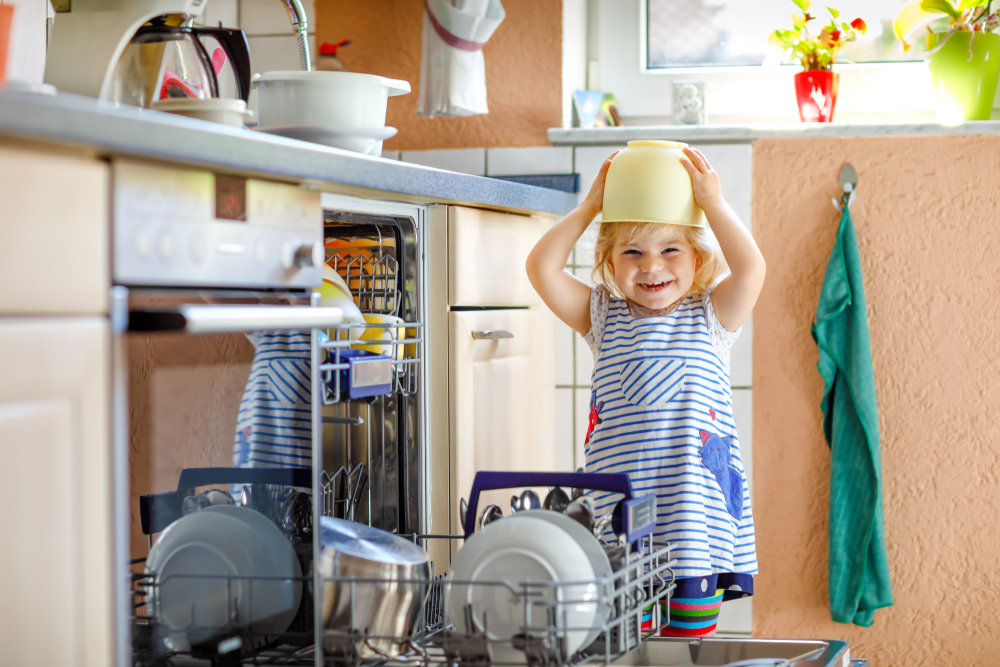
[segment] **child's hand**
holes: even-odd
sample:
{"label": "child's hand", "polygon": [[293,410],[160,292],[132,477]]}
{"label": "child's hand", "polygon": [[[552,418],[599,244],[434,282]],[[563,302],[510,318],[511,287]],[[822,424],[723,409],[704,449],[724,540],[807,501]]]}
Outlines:
{"label": "child's hand", "polygon": [[699,151],[690,147],[684,147],[684,152],[687,157],[680,160],[691,176],[695,201],[702,209],[723,203],[724,199],[721,190],[721,184],[718,174],[713,169],[703,154]]}
{"label": "child's hand", "polygon": [[612,160],[619,151],[615,151],[602,165],[583,204],[591,207],[595,216],[602,211],[605,182],[607,173]]}

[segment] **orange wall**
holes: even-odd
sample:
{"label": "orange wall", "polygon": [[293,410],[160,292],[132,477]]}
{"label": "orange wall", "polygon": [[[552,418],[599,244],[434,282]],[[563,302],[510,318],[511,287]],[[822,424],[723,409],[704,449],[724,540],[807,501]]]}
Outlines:
{"label": "orange wall", "polygon": [[465,118],[423,118],[416,115],[419,79],[424,1],[417,0],[316,0],[316,45],[350,39],[354,42],[340,51],[339,57],[354,71],[375,74],[410,81],[413,93],[388,100],[387,124],[400,129],[397,137],[385,143],[385,149],[414,150],[442,148],[539,146],[548,145],[546,129],[561,126],[562,1],[558,0],[507,0],[503,2],[507,17],[484,48],[490,114]]}
{"label": "orange wall", "polygon": [[[1000,391],[1000,225],[996,224],[1000,202],[1000,137],[958,137],[759,140],[754,144],[753,215],[755,234],[769,266],[766,285],[754,313],[754,497],[760,568],[754,605],[755,636],[844,638],[852,643],[852,656],[873,658],[873,666],[997,664],[1000,624],[996,611],[1000,593],[1000,532],[995,528],[1000,506],[1000,423],[996,413]],[[838,194],[836,178],[844,161],[854,164],[861,182],[854,214],[863,268],[880,413],[887,544],[896,604],[876,613],[874,627],[866,629],[831,622],[827,594],[827,523],[830,455],[821,431],[821,379],[816,369],[817,353],[809,331],[839,217],[829,200]]]}

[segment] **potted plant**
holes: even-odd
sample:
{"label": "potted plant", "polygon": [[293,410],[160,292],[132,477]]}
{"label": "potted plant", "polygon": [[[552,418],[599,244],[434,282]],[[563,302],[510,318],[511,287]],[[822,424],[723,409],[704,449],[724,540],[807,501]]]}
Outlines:
{"label": "potted plant", "polygon": [[832,122],[839,84],[839,75],[832,69],[841,48],[866,32],[867,26],[860,17],[850,22],[838,22],[839,11],[831,7],[826,8],[832,18],[816,35],[809,25],[817,18],[809,13],[811,0],[792,0],[803,13],[792,13],[793,30],[776,29],[768,38],[768,42],[782,48],[786,56],[790,55],[802,65],[803,70],[795,75],[795,87],[800,117],[803,122]]}
{"label": "potted plant", "polygon": [[[990,0],[910,0],[901,7],[893,24],[894,33],[907,50],[911,42],[925,31],[927,58],[936,101],[935,112],[940,123],[952,124],[968,120],[989,120],[1000,71],[1000,36],[992,32],[1000,26],[1000,12],[992,12]],[[936,21],[937,31],[930,26]]]}

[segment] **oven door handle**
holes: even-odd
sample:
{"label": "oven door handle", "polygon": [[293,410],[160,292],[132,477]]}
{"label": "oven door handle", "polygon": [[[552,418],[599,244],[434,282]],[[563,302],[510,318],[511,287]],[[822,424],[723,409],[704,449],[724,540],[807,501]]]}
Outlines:
{"label": "oven door handle", "polygon": [[135,310],[129,312],[128,332],[178,332],[194,334],[237,333],[244,332],[285,330],[306,330],[316,328],[328,328],[341,324],[344,320],[342,309],[333,307],[242,305],[203,305],[183,304],[175,309]]}

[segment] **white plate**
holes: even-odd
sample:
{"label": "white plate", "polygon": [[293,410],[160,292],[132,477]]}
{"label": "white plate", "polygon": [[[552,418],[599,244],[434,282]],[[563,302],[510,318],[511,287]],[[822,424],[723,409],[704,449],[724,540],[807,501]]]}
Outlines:
{"label": "white plate", "polygon": [[[485,582],[508,581],[517,588],[523,582],[587,582],[595,579],[594,569],[583,547],[567,532],[544,519],[519,514],[488,524],[468,540],[453,560],[449,574],[449,581]],[[483,631],[483,615],[486,614],[488,637],[501,642],[493,645],[494,659],[501,662],[525,662],[525,655],[507,643],[525,624],[524,600],[514,596],[504,586],[451,584],[448,597],[449,613],[458,628],[464,630],[463,609],[471,604],[477,629]],[[597,598],[596,584],[579,583],[548,590],[546,597],[551,600],[555,590],[559,600],[580,600],[579,604],[560,604],[556,624],[566,631],[567,649],[571,655],[581,648],[599,619],[596,602],[585,602]],[[532,627],[544,627],[547,621],[545,607],[536,605],[532,610]]]}
{"label": "white plate", "polygon": [[297,125],[299,126],[276,126],[258,127],[257,131],[284,137],[323,145],[366,154],[380,154],[382,142],[396,135],[399,130],[389,126],[378,127],[323,126]]}
{"label": "white plate", "polygon": [[150,106],[154,110],[176,114],[222,124],[238,128],[242,128],[246,120],[253,117],[253,113],[247,110],[247,103],[240,99],[218,98],[199,99],[191,98],[172,98],[154,101]]}
{"label": "white plate", "polygon": [[[213,505],[201,511],[219,513],[237,518],[251,525],[264,540],[274,560],[278,577],[289,577],[291,592],[290,598],[285,585],[275,587],[280,590],[279,603],[284,610],[273,616],[273,609],[268,609],[261,612],[271,615],[271,620],[267,622],[267,627],[282,628],[277,632],[284,632],[292,622],[298,609],[302,591],[301,566],[294,548],[278,526],[258,511],[244,507],[232,505]],[[273,632],[270,628],[262,631]]]}
{"label": "white plate", "polygon": [[228,620],[232,613],[242,628],[253,626],[254,632],[278,635],[286,630],[298,607],[295,583],[301,596],[301,583],[276,579],[252,580],[241,578],[253,575],[272,577],[289,577],[288,567],[279,565],[261,532],[249,522],[220,511],[201,511],[183,517],[169,526],[153,546],[146,563],[146,573],[155,573],[157,585],[147,603],[163,624],[172,631],[186,633],[191,644],[208,640],[237,623]]}
{"label": "white plate", "polygon": [[[606,552],[592,532],[575,520],[561,513],[548,510],[529,510],[518,512],[516,516],[534,517],[547,521],[564,530],[576,540],[590,559],[595,575],[595,579],[609,578],[609,588],[614,584],[610,581],[613,571]],[[601,605],[600,616],[605,622],[610,619],[613,609],[609,599],[607,603]],[[589,646],[597,637],[600,633],[601,626],[595,626],[583,643],[583,647]],[[602,593],[610,594],[611,590],[607,589]]]}

